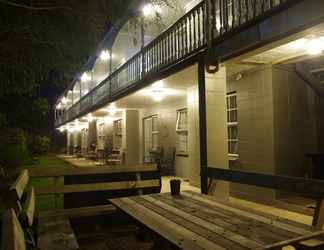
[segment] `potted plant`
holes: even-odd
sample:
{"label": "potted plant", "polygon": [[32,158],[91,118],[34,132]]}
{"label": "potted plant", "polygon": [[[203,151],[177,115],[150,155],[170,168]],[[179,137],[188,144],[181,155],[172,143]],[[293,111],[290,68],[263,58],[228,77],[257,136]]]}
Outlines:
{"label": "potted plant", "polygon": [[173,179],[171,180],[170,181],[170,185],[171,193],[172,197],[174,195],[178,195],[180,194],[181,180],[179,179]]}

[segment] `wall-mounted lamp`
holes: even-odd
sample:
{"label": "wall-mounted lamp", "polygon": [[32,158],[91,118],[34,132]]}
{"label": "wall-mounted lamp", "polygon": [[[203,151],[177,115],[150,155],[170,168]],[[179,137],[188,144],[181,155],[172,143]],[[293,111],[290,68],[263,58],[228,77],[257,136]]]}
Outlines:
{"label": "wall-mounted lamp", "polygon": [[84,72],[81,77],[81,81],[84,82],[86,82],[90,80],[92,78],[85,72]]}
{"label": "wall-mounted lamp", "polygon": [[157,5],[154,5],[149,3],[149,4],[144,5],[143,9],[142,10],[144,16],[146,17],[151,16],[155,13],[161,13],[162,11],[161,7]]}
{"label": "wall-mounted lamp", "polygon": [[307,42],[306,45],[306,49],[308,54],[313,55],[317,55],[322,53],[324,49],[324,41],[322,39],[318,38],[317,39],[313,39]]}
{"label": "wall-mounted lamp", "polygon": [[109,51],[108,50],[105,50],[101,51],[100,55],[100,59],[103,61],[108,61],[109,60],[111,56]]}

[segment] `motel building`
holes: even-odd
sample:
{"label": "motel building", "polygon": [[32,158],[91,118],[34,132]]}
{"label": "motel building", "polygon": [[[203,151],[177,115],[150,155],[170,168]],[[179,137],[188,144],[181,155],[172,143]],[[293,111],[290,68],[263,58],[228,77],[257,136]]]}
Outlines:
{"label": "motel building", "polygon": [[55,127],[66,135],[66,153],[79,157],[91,158],[101,164],[114,165],[135,165],[155,162],[159,164],[162,175],[179,177],[206,193],[211,189],[217,194],[264,202],[283,200],[295,195],[272,189],[220,181],[212,182],[203,174],[205,166],[285,176],[316,178],[324,178],[320,170],[311,165],[324,150],[324,52],[324,0],[176,0],[173,6],[146,4],[133,17],[122,18],[107,34],[98,47],[97,53],[93,55],[57,101],[55,115]]}

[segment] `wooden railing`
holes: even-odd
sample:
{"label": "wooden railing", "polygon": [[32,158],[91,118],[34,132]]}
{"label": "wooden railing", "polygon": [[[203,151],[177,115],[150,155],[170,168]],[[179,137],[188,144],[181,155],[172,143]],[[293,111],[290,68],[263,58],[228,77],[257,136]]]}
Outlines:
{"label": "wooden railing", "polygon": [[123,91],[143,80],[147,76],[159,72],[163,69],[171,66],[195,54],[204,53],[208,45],[214,43],[230,34],[243,28],[248,25],[268,16],[270,14],[280,10],[289,3],[296,3],[302,0],[204,0],[178,20],[178,21],[157,37],[105,79],[91,91],[71,107],[64,116],[56,120],[56,127],[63,124],[89,112],[94,108],[106,103]]}
{"label": "wooden railing", "polygon": [[324,224],[324,180],[313,179],[309,179],[298,177],[275,175],[261,173],[242,171],[234,170],[212,167],[205,167],[201,169],[201,176],[208,178],[212,180],[219,180],[236,183],[249,185],[266,188],[281,190],[303,195],[317,199],[317,203],[313,219],[313,226],[317,226],[320,228],[322,228]]}

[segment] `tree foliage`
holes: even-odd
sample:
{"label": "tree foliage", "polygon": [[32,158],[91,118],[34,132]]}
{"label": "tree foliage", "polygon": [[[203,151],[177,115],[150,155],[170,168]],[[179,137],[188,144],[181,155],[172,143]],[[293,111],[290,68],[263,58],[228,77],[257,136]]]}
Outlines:
{"label": "tree foliage", "polygon": [[95,51],[97,46],[103,37],[116,20],[126,13],[138,11],[138,7],[146,2],[171,5],[175,0],[41,0],[0,0],[0,126],[6,126],[19,128],[34,134],[50,135],[53,130],[53,106],[57,98],[71,81],[77,72],[81,70],[82,66]]}

